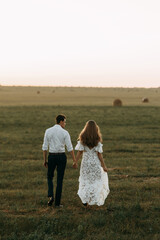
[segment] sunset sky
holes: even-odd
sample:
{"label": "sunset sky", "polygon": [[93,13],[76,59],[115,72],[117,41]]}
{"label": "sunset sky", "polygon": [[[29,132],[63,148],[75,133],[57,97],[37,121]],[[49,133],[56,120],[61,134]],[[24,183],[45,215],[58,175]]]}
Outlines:
{"label": "sunset sky", "polygon": [[5,0],[0,2],[0,85],[36,85],[43,86],[47,85],[54,86],[88,86],[111,87],[160,87],[160,0],[154,0],[73,0]]}

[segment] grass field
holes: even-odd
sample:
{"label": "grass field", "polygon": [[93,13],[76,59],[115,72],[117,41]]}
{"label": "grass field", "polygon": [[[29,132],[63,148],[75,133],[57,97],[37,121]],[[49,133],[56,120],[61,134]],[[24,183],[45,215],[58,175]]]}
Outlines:
{"label": "grass field", "polygon": [[[91,106],[71,106],[65,106],[48,105],[44,106],[33,104],[34,100],[31,106],[21,106],[21,102],[18,106],[3,106],[0,107],[0,162],[1,169],[0,176],[1,210],[0,217],[1,239],[14,240],[78,240],[82,239],[87,240],[139,240],[143,239],[148,240],[160,240],[160,202],[159,200],[160,194],[160,107],[156,105],[152,106],[147,105],[135,106],[114,107],[110,106],[97,106],[92,102]],[[70,133],[73,145],[76,146],[77,136],[87,120],[93,119],[97,122],[101,129],[103,137],[103,146],[105,162],[108,168],[110,193],[104,205],[100,207],[93,206],[88,209],[83,207],[77,194],[79,170],[72,169],[72,161],[68,153],[68,161],[64,181],[62,199],[63,209],[58,210],[53,207],[47,208],[47,193],[46,170],[43,166],[42,152],[41,148],[45,129],[53,125],[55,116],[60,113],[64,113],[67,117],[67,123],[66,128]]]}
{"label": "grass field", "polygon": [[[160,88],[152,88],[148,89],[142,88],[96,88],[60,87],[10,87],[0,86],[0,106],[14,106],[21,105],[21,106],[28,105],[34,105],[69,106],[112,106],[114,100],[118,98],[122,100],[124,106],[160,106]],[[149,99],[149,103],[142,103],[142,98],[146,97]]]}

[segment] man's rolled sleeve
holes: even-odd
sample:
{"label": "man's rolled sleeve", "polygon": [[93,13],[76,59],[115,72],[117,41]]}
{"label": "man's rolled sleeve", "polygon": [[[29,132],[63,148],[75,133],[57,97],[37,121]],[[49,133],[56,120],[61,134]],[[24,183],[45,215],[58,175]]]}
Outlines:
{"label": "man's rolled sleeve", "polygon": [[69,133],[67,133],[65,139],[65,144],[67,148],[67,151],[70,152],[73,150],[73,145],[72,147],[71,139]]}
{"label": "man's rolled sleeve", "polygon": [[45,132],[44,137],[43,146],[42,144],[42,149],[43,151],[47,151],[48,149],[48,144],[49,146],[47,136],[47,132]]}

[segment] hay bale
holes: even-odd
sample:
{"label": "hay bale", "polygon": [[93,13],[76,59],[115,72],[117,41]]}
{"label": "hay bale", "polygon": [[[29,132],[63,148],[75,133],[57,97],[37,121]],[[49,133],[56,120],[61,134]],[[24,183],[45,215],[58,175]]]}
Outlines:
{"label": "hay bale", "polygon": [[40,94],[40,91],[37,91],[37,94]]}
{"label": "hay bale", "polygon": [[113,106],[122,106],[122,101],[119,99],[115,99],[113,102]]}
{"label": "hay bale", "polygon": [[149,99],[145,97],[146,98],[142,98],[142,102],[144,103],[148,103],[149,101]]}

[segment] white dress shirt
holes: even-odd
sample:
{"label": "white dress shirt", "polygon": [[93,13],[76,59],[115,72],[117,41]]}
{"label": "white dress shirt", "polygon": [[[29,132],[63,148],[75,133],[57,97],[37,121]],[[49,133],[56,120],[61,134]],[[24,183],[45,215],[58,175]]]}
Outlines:
{"label": "white dress shirt", "polygon": [[49,149],[50,154],[51,153],[58,153],[65,152],[65,146],[67,147],[67,151],[69,152],[73,150],[73,146],[72,145],[70,136],[67,130],[63,129],[59,124],[55,124],[53,127],[49,128],[45,131],[43,144],[42,146],[42,150],[44,151]]}

